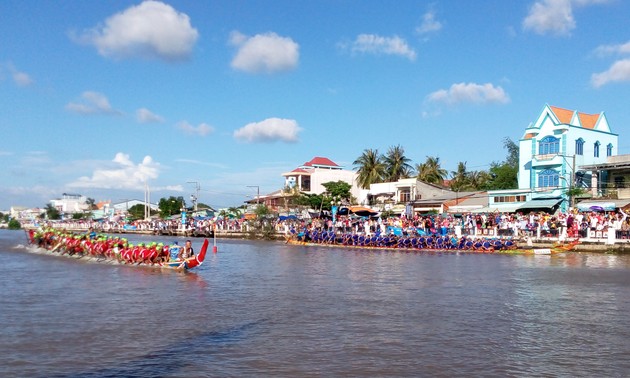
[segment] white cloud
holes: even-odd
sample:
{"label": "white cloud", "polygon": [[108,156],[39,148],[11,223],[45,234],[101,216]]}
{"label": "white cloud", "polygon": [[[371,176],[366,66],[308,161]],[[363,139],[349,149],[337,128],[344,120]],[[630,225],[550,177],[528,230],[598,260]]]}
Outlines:
{"label": "white cloud", "polygon": [[106,164],[106,167],[95,169],[91,177],[85,176],[79,178],[75,181],[66,185],[71,188],[91,188],[114,189],[122,189],[143,190],[147,181],[158,178],[160,171],[160,164],[156,162],[149,156],[145,156],[141,163],[136,164],[130,159],[129,155],[121,152],[117,153],[112,161]]}
{"label": "white cloud", "polygon": [[571,0],[542,0],[534,3],[531,7],[527,16],[523,21],[522,25],[525,30],[530,30],[542,35],[549,33],[557,35],[569,35],[576,26],[572,6]]}
{"label": "white cloud", "polygon": [[630,41],[623,44],[608,45],[604,45],[598,46],[595,50],[595,54],[601,56],[605,56],[617,54],[621,55],[630,54]]}
{"label": "white cloud", "polygon": [[234,137],[239,140],[247,142],[273,142],[277,141],[290,142],[298,142],[298,133],[302,130],[295,120],[275,118],[269,118],[260,122],[254,123],[250,123],[239,129],[234,132]]}
{"label": "white cloud", "polygon": [[81,114],[121,114],[121,112],[112,108],[107,97],[99,92],[90,91],[82,92],[81,98],[82,102],[71,102],[66,105],[66,109],[69,111]]}
{"label": "white cloud", "polygon": [[230,40],[231,44],[239,48],[231,63],[232,68],[250,73],[271,73],[291,70],[298,66],[299,55],[299,45],[290,38],[278,36],[276,33],[271,32],[263,34],[258,34],[252,37],[248,37],[236,31],[231,33]]}
{"label": "white cloud", "polygon": [[352,53],[364,53],[378,55],[396,55],[404,57],[412,61],[416,59],[416,52],[409,46],[405,40],[397,36],[389,37],[385,37],[373,34],[360,34],[352,44],[351,43],[350,49]]}
{"label": "white cloud", "polygon": [[591,78],[591,83],[596,89],[608,83],[615,82],[630,81],[630,59],[617,60],[607,71],[599,73],[593,74]]}
{"label": "white cloud", "polygon": [[192,135],[207,136],[215,131],[214,127],[211,126],[205,123],[202,123],[197,126],[196,127],[192,125],[185,121],[182,121],[177,124],[177,128],[183,131],[187,134]]}
{"label": "white cloud", "polygon": [[442,27],[442,23],[435,19],[435,11],[429,10],[423,15],[422,20],[422,24],[416,28],[416,32],[420,34],[425,34],[439,31]]}
{"label": "white cloud", "polygon": [[164,118],[156,114],[145,108],[141,108],[136,111],[136,118],[139,123],[160,123],[164,122]]}
{"label": "white cloud", "polygon": [[34,80],[27,73],[19,71],[13,64],[9,63],[7,67],[11,74],[13,80],[15,84],[21,87],[25,87],[33,84]]}
{"label": "white cloud", "polygon": [[509,97],[505,92],[502,87],[494,85],[490,83],[483,84],[469,83],[459,83],[451,85],[448,90],[444,89],[439,90],[432,93],[428,96],[429,101],[445,103],[451,105],[455,105],[463,103],[483,104],[492,103],[507,103],[510,101]]}
{"label": "white cloud", "polygon": [[171,6],[158,1],[144,1],[138,5],[133,6],[106,19],[103,25],[85,31],[73,38],[79,42],[94,45],[102,56],[117,58],[131,58],[135,57],[161,59],[169,61],[183,60],[189,57],[200,33],[191,26],[188,15],[178,12]]}

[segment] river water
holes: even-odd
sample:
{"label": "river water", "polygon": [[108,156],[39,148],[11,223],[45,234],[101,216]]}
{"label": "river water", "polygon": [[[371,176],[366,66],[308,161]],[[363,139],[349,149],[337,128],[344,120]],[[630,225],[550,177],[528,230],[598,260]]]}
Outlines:
{"label": "river water", "polygon": [[[110,265],[26,252],[24,232],[0,230],[0,377],[216,377],[273,376],[297,377],[362,376],[575,376],[630,376],[630,256],[570,253],[558,256],[524,256],[410,253],[288,246],[280,242],[218,241],[218,254],[210,254],[199,270],[183,273]],[[174,240],[137,237],[133,240],[159,240],[170,243]],[[193,239],[198,250],[202,239]]]}

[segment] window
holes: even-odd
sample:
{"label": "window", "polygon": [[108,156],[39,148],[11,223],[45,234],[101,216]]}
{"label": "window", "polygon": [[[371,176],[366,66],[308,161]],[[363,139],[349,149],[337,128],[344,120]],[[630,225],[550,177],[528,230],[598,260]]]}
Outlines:
{"label": "window", "polygon": [[576,140],[575,149],[575,154],[578,155],[583,155],[583,151],[584,141],[582,138],[580,138]]}
{"label": "window", "polygon": [[612,152],[613,148],[612,144],[608,144],[607,147],[606,156],[608,157],[612,156]]}
{"label": "window", "polygon": [[543,155],[552,154],[557,154],[559,151],[559,139],[552,136],[547,136],[542,139],[541,140],[539,144],[539,154]]}
{"label": "window", "polygon": [[400,192],[400,202],[407,202],[411,201],[411,194],[410,189],[402,189]]}
{"label": "window", "polygon": [[518,195],[514,196],[498,196],[494,197],[494,201],[495,203],[514,202],[525,202],[526,200],[526,196],[524,195]]}
{"label": "window", "polygon": [[600,144],[599,142],[595,142],[594,147],[594,157],[599,157],[599,150]]}
{"label": "window", "polygon": [[538,187],[544,188],[545,187],[559,187],[559,175],[557,171],[549,169],[540,172],[538,178]]}

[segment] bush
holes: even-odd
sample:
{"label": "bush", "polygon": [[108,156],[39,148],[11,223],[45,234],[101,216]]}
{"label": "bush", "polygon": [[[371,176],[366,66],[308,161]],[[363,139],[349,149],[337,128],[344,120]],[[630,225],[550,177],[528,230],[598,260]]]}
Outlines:
{"label": "bush", "polygon": [[20,222],[15,219],[13,219],[9,221],[8,225],[8,229],[14,230],[18,230],[21,229],[21,225]]}

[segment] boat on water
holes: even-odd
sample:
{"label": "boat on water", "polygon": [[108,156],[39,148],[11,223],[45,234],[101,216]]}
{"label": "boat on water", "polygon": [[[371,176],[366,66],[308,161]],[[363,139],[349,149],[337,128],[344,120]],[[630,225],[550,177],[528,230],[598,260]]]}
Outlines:
{"label": "boat on water", "polygon": [[27,233],[28,243],[36,250],[47,254],[92,260],[96,262],[126,265],[145,268],[164,269],[179,271],[188,271],[201,265],[205,259],[209,243],[208,239],[205,239],[198,254],[186,258],[178,259],[170,255],[168,246],[164,246],[160,243],[141,243],[137,245],[130,244],[123,238],[98,237],[94,238],[87,234],[66,234],[54,231],[46,231],[40,232],[30,229]]}
{"label": "boat on water", "polygon": [[401,242],[401,238],[397,238],[395,242],[389,242],[389,245],[384,245],[380,242],[359,243],[355,245],[352,239],[339,243],[340,238],[306,240],[295,235],[285,237],[285,243],[291,245],[299,246],[322,247],[330,247],[366,250],[376,250],[410,252],[431,253],[480,253],[538,255],[549,255],[567,252],[573,250],[579,242],[577,239],[565,244],[557,244],[550,248],[520,248],[515,243],[504,241],[487,239],[472,241],[459,241],[455,244],[441,243],[435,243],[429,246],[425,244],[421,246],[419,242]]}

